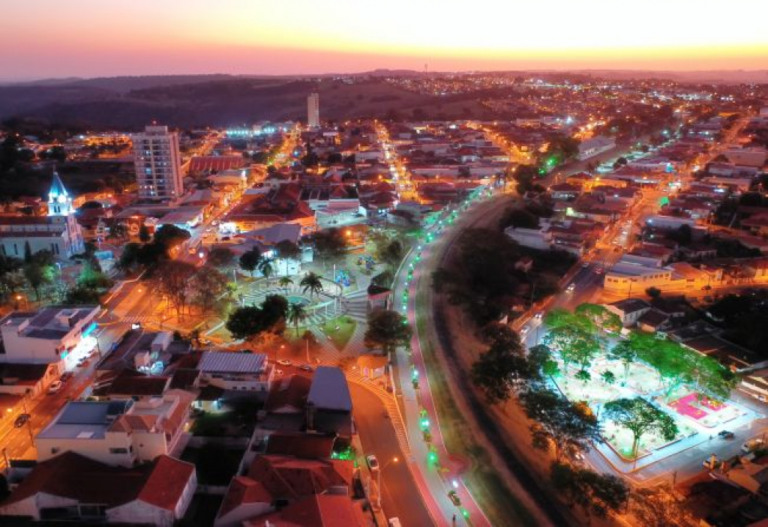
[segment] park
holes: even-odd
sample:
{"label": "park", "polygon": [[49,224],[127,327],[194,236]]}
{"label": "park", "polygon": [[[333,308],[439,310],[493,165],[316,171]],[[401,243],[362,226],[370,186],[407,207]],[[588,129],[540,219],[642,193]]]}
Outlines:
{"label": "park", "polygon": [[737,375],[714,358],[689,349],[661,334],[648,333],[622,328],[620,318],[598,304],[581,304],[573,312],[562,309],[552,310],[544,319],[545,332],[542,341],[549,350],[551,359],[544,370],[552,387],[573,403],[586,405],[599,422],[600,440],[595,442],[596,448],[617,466],[623,464],[633,470],[644,464],[657,461],[716,436],[721,430],[740,427],[761,416],[730,399],[731,392],[738,383]]}

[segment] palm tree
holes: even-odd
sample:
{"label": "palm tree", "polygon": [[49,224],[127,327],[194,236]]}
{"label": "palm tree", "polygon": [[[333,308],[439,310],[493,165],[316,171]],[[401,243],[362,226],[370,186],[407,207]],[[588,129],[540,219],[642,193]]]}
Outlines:
{"label": "palm tree", "polygon": [[287,318],[290,322],[294,324],[296,331],[297,337],[299,332],[299,323],[307,317],[306,309],[303,304],[299,303],[290,303],[288,307],[287,314]]}
{"label": "palm tree", "polygon": [[278,282],[279,284],[285,291],[287,294],[288,286],[289,286],[294,284],[293,280],[289,277],[285,276],[280,278]]}
{"label": "palm tree", "polygon": [[269,287],[270,277],[274,274],[275,268],[274,270],[273,259],[269,258],[263,257],[259,260],[257,268],[266,279],[266,287]]}
{"label": "palm tree", "polygon": [[311,297],[323,291],[323,286],[321,281],[321,277],[317,274],[313,272],[308,272],[305,276],[300,282],[300,286],[302,286],[302,292],[305,293],[309,291]]}

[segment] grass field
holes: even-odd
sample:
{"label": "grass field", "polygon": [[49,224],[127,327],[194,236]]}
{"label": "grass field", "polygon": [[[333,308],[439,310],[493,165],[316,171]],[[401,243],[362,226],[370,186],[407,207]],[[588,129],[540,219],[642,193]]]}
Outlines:
{"label": "grass field", "polygon": [[344,349],[353,335],[357,325],[356,321],[346,316],[342,316],[326,321],[320,328],[323,333],[329,336],[335,347],[340,351]]}

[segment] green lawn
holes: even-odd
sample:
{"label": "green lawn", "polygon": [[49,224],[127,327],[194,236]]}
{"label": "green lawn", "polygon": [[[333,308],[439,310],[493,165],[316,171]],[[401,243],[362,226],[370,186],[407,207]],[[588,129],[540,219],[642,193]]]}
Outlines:
{"label": "green lawn", "polygon": [[349,317],[345,316],[341,316],[327,321],[319,327],[323,333],[329,336],[332,342],[337,349],[341,351],[344,349],[351,338],[357,326],[357,322]]}

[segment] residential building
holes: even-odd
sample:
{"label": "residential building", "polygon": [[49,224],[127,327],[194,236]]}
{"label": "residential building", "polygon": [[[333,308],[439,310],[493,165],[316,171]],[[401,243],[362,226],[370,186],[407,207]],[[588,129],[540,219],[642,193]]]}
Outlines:
{"label": "residential building", "polygon": [[624,327],[629,327],[634,326],[641,317],[651,309],[651,306],[644,300],[636,298],[629,298],[605,306],[607,310],[619,316]]}
{"label": "residential building", "polygon": [[135,524],[171,527],[184,516],[197,488],[197,479],[194,465],[166,456],[161,456],[151,463],[137,467],[121,468],[102,463],[73,452],[68,452],[54,458],[41,461],[13,491],[8,499],[0,503],[0,515],[37,520],[55,520],[73,522]]}
{"label": "residential building", "polygon": [[56,364],[57,373],[70,371],[76,367],[79,360],[89,355],[97,345],[97,340],[90,335],[97,326],[93,321],[100,310],[100,306],[49,306],[34,312],[13,312],[0,319],[0,334],[2,338],[0,349],[0,362],[5,363],[34,364]]}
{"label": "residential building", "polygon": [[340,368],[322,366],[317,368],[313,376],[306,407],[307,415],[307,430],[328,433],[335,433],[348,441],[355,432],[355,428],[352,413],[352,402],[346,378]]}
{"label": "residential building", "polygon": [[134,402],[130,399],[110,401],[74,401],[67,404],[61,411],[36,437],[38,459],[44,461],[64,452],[75,452],[100,462],[116,466],[132,466],[138,462],[151,461],[162,455],[170,455],[179,449],[192,402],[196,396],[182,390],[170,390],[159,397],[152,397]]}
{"label": "residential building", "polygon": [[183,193],[183,186],[179,148],[179,133],[169,131],[167,126],[152,125],[145,126],[145,132],[132,135],[135,167],[138,186],[138,194],[140,199],[156,201],[176,201]]}
{"label": "residential building", "polygon": [[23,259],[29,246],[29,252],[33,254],[46,249],[57,259],[63,260],[84,252],[84,243],[82,230],[75,217],[72,197],[68,193],[58,174],[54,172],[52,185],[48,195],[48,216],[0,216],[0,255]]}
{"label": "residential building", "polygon": [[602,136],[598,136],[584,141],[579,145],[579,152],[578,157],[581,161],[595,156],[615,148],[616,144],[614,139]]}
{"label": "residential building", "polygon": [[309,128],[320,128],[320,115],[319,98],[319,94],[313,91],[307,98],[307,122]]}

